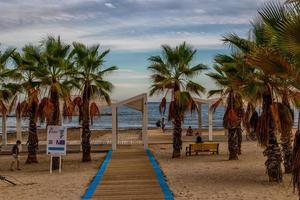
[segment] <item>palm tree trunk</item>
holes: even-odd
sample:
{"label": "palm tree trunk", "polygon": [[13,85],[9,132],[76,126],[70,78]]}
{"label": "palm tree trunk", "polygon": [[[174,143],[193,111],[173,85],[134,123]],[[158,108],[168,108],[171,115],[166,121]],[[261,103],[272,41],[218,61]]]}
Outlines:
{"label": "palm tree trunk", "polygon": [[84,88],[83,95],[83,99],[82,97],[83,102],[82,113],[82,149],[83,153],[82,157],[82,161],[85,162],[91,161],[91,157],[90,153],[91,149],[90,141],[91,133],[89,125],[90,118],[89,113],[89,105],[90,93],[87,83]]}
{"label": "palm tree trunk", "polygon": [[83,110],[82,111],[83,107],[81,104],[79,107],[79,114],[78,121],[79,119],[78,123],[81,124],[82,124],[83,112],[82,114]]}
{"label": "palm tree trunk", "polygon": [[[285,119],[289,119],[288,115],[289,117],[290,115],[290,120],[282,120],[281,123],[281,132],[282,130],[280,141],[281,139],[281,144],[283,156],[284,165],[285,173],[292,173],[292,162],[293,158],[292,151],[293,151],[292,144],[292,133],[294,118],[294,113],[291,108],[288,97],[288,93],[286,92],[285,92],[282,98],[282,102],[284,113],[281,117]],[[286,108],[288,109],[284,109],[284,105]]]}
{"label": "palm tree trunk", "polygon": [[53,106],[53,110],[50,123],[48,124],[51,125],[60,125],[60,108],[59,99],[59,95],[56,89],[54,88],[52,88],[51,90],[50,97],[51,95],[50,99]]}
{"label": "palm tree trunk", "polygon": [[238,129],[237,127],[237,131],[238,143],[238,155],[241,155],[242,153],[241,149],[243,137],[242,139],[242,130],[240,126]]}
{"label": "palm tree trunk", "polygon": [[267,126],[268,133],[263,133],[268,136],[268,140],[266,148],[264,152],[263,151],[264,156],[267,156],[267,159],[265,163],[266,168],[270,183],[271,182],[282,182],[282,171],[281,167],[282,159],[280,147],[279,147],[275,133],[275,122],[272,116],[271,109],[272,102],[271,93],[268,93],[263,95],[263,113],[264,115],[263,120],[266,120],[264,124]]}
{"label": "palm tree trunk", "polygon": [[228,144],[229,156],[229,160],[238,160],[239,147],[238,140],[238,128],[234,128],[232,129],[228,129]]}
{"label": "palm tree trunk", "polygon": [[36,102],[32,102],[30,106],[29,117],[29,126],[28,145],[28,156],[26,162],[26,164],[35,163],[37,163],[37,154],[36,154],[38,147],[38,139],[37,132],[36,119],[36,115],[38,107],[38,105]]}
{"label": "palm tree trunk", "polygon": [[276,136],[275,135],[274,130],[270,130],[269,137],[269,143],[267,147],[263,153],[265,157],[266,156],[267,156],[267,160],[266,160],[265,164],[267,168],[267,173],[269,177],[269,182],[282,182],[282,173],[281,164],[282,160],[280,148],[277,142]]}
{"label": "palm tree trunk", "polygon": [[[50,95],[50,99],[53,106],[53,111],[52,113],[50,123],[49,121],[48,125],[60,125],[60,110],[59,99],[59,95],[56,89],[57,88],[51,88]],[[58,170],[59,168],[59,157],[52,157],[52,170]]]}
{"label": "palm tree trunk", "polygon": [[283,154],[284,165],[285,173],[291,173],[292,171],[292,144],[291,140],[292,134],[290,131],[287,136],[283,138],[281,138],[281,143]]}
{"label": "palm tree trunk", "polygon": [[173,154],[172,158],[176,158],[181,156],[182,142],[182,127],[181,129],[182,122],[181,117],[176,116],[173,122]]}
{"label": "palm tree trunk", "polygon": [[227,101],[227,106],[223,119],[223,125],[228,131],[228,142],[229,160],[238,160],[238,155],[241,154],[241,148],[242,136],[241,123],[243,115],[243,108],[237,107],[238,102],[241,101],[241,97],[233,93],[233,90],[230,91]]}

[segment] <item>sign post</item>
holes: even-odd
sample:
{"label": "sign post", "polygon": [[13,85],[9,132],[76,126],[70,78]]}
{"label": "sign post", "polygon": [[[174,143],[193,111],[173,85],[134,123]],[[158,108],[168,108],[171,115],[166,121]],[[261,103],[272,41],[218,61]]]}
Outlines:
{"label": "sign post", "polygon": [[61,157],[62,155],[66,155],[66,151],[67,135],[67,130],[65,127],[59,126],[54,126],[50,125],[52,126],[48,126],[47,131],[47,155],[50,155],[50,173],[52,173],[52,158],[55,157],[59,157],[59,173],[61,173]]}

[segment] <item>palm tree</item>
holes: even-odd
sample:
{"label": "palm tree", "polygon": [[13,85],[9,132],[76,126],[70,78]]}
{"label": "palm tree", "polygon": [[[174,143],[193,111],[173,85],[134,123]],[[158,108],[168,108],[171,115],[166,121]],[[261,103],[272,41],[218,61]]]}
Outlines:
{"label": "palm tree", "polygon": [[245,76],[251,73],[247,68],[243,67],[244,64],[239,54],[230,56],[226,55],[217,55],[215,58],[216,65],[214,66],[215,72],[211,72],[207,74],[210,77],[221,87],[221,89],[209,91],[209,95],[220,94],[220,98],[210,109],[216,110],[215,109],[223,99],[226,99],[226,110],[224,114],[223,123],[224,128],[228,129],[228,140],[229,160],[238,160],[238,156],[241,152],[242,133],[241,124],[243,117],[244,113],[242,95],[241,91],[243,85],[245,81]]}
{"label": "palm tree", "polygon": [[[73,69],[72,64],[69,59],[70,45],[63,43],[59,36],[57,39],[51,36],[50,36],[41,42],[41,51],[33,51],[31,56],[39,63],[39,70],[36,71],[36,76],[41,82],[41,86],[44,86],[46,92],[48,92],[48,96],[42,99],[39,110],[46,110],[51,112],[42,112],[42,117],[41,115],[42,122],[44,117],[48,118],[47,125],[61,125],[60,106],[60,99],[63,99],[67,104],[71,103],[70,97],[70,93],[71,89],[76,84],[69,75],[71,74]],[[57,157],[53,157],[53,169],[59,169],[59,161]],[[47,113],[47,116],[44,114]]]}
{"label": "palm tree", "polygon": [[282,82],[277,76],[286,73],[289,64],[283,55],[274,47],[271,33],[261,21],[257,23],[253,24],[252,36],[252,40],[248,40],[241,38],[236,35],[232,34],[224,38],[224,41],[234,46],[245,55],[245,62],[250,66],[255,68],[252,78],[248,80],[248,82],[243,89],[243,91],[247,96],[251,96],[258,101],[262,101],[262,111],[256,128],[256,132],[258,137],[258,142],[265,147],[264,155],[267,156],[266,166],[270,181],[282,182],[281,161],[282,163],[281,155],[281,151],[277,140],[276,133],[281,129],[280,125],[281,123],[278,116],[278,106],[276,102],[274,102],[275,97],[282,91]]}
{"label": "palm tree", "polygon": [[[281,82],[277,80],[273,75],[267,71],[264,64],[260,61],[254,61],[254,51],[259,51],[257,47],[251,53],[247,55],[247,62],[253,66],[260,68],[256,74],[256,81],[260,88],[253,94],[262,100],[262,111],[257,124],[256,131],[258,142],[265,148],[264,155],[267,156],[267,160],[265,163],[270,182],[282,182],[282,172],[281,165],[282,159],[280,146],[279,145],[277,136],[281,129],[281,125],[286,118],[279,118],[279,109],[281,108],[278,103],[273,100],[278,99],[278,93],[281,88]],[[284,113],[289,116],[290,113]],[[263,58],[267,61],[266,57]],[[291,124],[291,120],[289,123]]]}
{"label": "palm tree", "polygon": [[[300,59],[299,61],[300,50],[299,45],[300,45],[299,38],[300,25],[299,21],[300,11],[300,0],[288,0],[287,4],[275,3],[270,3],[264,6],[259,12],[260,15],[266,25],[267,29],[272,33],[272,38],[274,46],[281,51],[281,56],[286,57],[280,61],[285,61],[290,65],[286,73],[286,77],[293,79],[289,86],[292,86],[298,90],[300,89],[299,68]],[[299,144],[297,140],[300,134],[300,122],[298,119],[298,130],[295,137],[294,144],[293,155],[291,159],[290,140],[291,135],[290,133],[290,128],[283,131],[287,131],[286,136],[282,138],[283,142],[283,146],[286,172],[290,172],[291,168],[291,160],[292,160],[293,167],[292,168],[294,189],[297,188],[300,196],[300,181],[299,177],[300,171],[300,150],[298,147]],[[299,95],[295,94],[294,90],[292,94],[295,105],[299,108]],[[288,92],[284,94],[286,95],[281,98],[286,102],[284,104],[290,109],[286,96],[288,96]]]}
{"label": "palm tree", "polygon": [[[299,58],[300,53],[299,46],[299,35],[297,34],[300,29],[299,21],[300,11],[300,1],[292,0],[294,1],[287,1],[288,4],[273,3],[269,3],[258,12],[266,25],[267,29],[272,33],[274,42],[273,43],[277,50],[279,49],[284,57],[285,57],[286,63],[289,63],[288,69],[282,81],[284,85],[284,89],[291,87],[295,88],[298,90],[300,89],[299,68],[300,61]],[[282,124],[282,131],[284,132],[281,138],[284,154],[284,158],[285,172],[289,174],[292,170],[292,164],[291,135],[292,137],[291,130],[292,124],[288,127],[284,124]],[[297,107],[300,105],[297,102],[299,97],[293,92],[290,93],[286,92],[282,92],[282,98],[283,104],[287,107],[286,111],[291,110],[289,103],[289,99],[292,99]],[[294,178],[299,173],[294,173]],[[300,161],[293,161],[296,163]]]}
{"label": "palm tree", "polygon": [[0,49],[0,103],[0,111],[2,115],[2,138],[2,142],[5,142],[6,138],[3,138],[6,134],[6,122],[7,114],[12,111],[13,106],[16,102],[17,98],[16,94],[20,91],[20,89],[14,80],[18,79],[18,75],[14,69],[9,69],[7,68],[7,64],[9,61],[15,50],[16,49],[8,48],[7,49],[2,51]]}
{"label": "palm tree", "polygon": [[173,126],[173,158],[180,157],[182,146],[182,123],[184,119],[184,115],[187,110],[193,111],[198,108],[192,97],[193,94],[199,95],[205,91],[205,88],[192,80],[201,72],[208,68],[202,64],[197,64],[191,67],[196,51],[185,42],[174,48],[167,45],[162,46],[163,51],[161,56],[153,56],[149,58],[151,65],[147,68],[153,72],[151,79],[153,83],[151,86],[150,95],[165,93],[160,106],[161,112],[165,112],[166,102],[166,96],[171,92],[171,102],[169,106],[168,120],[172,120]]}
{"label": "palm tree", "polygon": [[[264,15],[264,19],[268,25],[272,27],[276,27],[276,35],[278,39],[281,43],[287,50],[293,54],[293,60],[295,64],[296,72],[289,74],[296,79],[295,84],[292,85],[300,91],[299,66],[299,59],[300,51],[299,46],[300,44],[299,39],[299,35],[300,27],[299,23],[300,9],[300,0],[288,0],[287,3],[292,3],[288,5],[290,9],[286,9],[282,6],[277,6],[279,7],[273,6],[270,10],[269,15]],[[300,180],[299,176],[300,172],[300,112],[298,108],[299,115],[298,118],[298,124],[297,129],[294,140],[292,158],[292,179],[294,190],[297,189],[298,193],[298,196],[300,196]],[[275,12],[279,10],[281,11],[285,9],[282,13],[286,16],[288,12],[288,18],[284,18],[279,21],[274,20]],[[293,95],[298,99],[300,95]],[[297,106],[300,107],[299,100]],[[282,25],[278,25],[281,21]],[[272,24],[270,23],[276,21]]]}
{"label": "palm tree", "polygon": [[39,50],[38,48],[31,45],[26,45],[23,49],[23,54],[15,53],[13,57],[21,78],[20,85],[22,89],[26,94],[25,100],[21,103],[19,102],[16,110],[17,114],[17,118],[21,118],[23,116],[29,117],[28,142],[28,156],[26,162],[28,164],[33,163],[37,163],[38,136],[37,135],[37,124],[36,126],[38,116],[39,96],[38,98],[39,93],[39,89],[40,81],[36,77],[35,73],[39,70],[39,66],[35,59],[31,56],[33,52],[38,52]]}
{"label": "palm tree", "polygon": [[90,127],[90,115],[96,110],[98,110],[96,104],[90,104],[91,99],[95,97],[103,98],[109,105],[111,102],[109,93],[112,91],[113,87],[112,83],[106,80],[104,76],[118,69],[114,66],[108,68],[104,68],[105,56],[109,53],[109,49],[101,53],[99,51],[100,46],[96,45],[89,47],[83,44],[79,43],[73,43],[74,49],[72,52],[72,56],[74,60],[75,64],[75,74],[74,74],[76,83],[80,85],[79,89],[82,91],[82,101],[81,105],[82,113],[82,149],[83,153],[82,162],[91,161],[90,148],[91,150],[90,139],[91,134]]}

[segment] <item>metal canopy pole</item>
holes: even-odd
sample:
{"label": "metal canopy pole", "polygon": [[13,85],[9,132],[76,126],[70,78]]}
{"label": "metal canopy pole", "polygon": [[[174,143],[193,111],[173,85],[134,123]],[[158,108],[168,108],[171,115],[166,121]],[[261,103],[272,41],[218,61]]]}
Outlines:
{"label": "metal canopy pole", "polygon": [[112,105],[112,149],[115,150],[117,149],[117,107],[114,105]]}
{"label": "metal canopy pole", "polygon": [[147,149],[148,147],[148,137],[147,133],[148,127],[148,112],[147,101],[147,97],[146,94],[143,100],[143,109],[142,113],[143,117],[142,134],[143,141],[144,145],[144,149]]}

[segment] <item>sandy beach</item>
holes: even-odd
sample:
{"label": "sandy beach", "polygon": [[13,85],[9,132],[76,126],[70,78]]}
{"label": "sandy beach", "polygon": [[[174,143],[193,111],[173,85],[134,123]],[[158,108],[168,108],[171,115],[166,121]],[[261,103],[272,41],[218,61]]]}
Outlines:
{"label": "sandy beach", "polygon": [[[215,138],[220,144],[220,155],[211,155],[206,153],[196,156],[186,157],[183,151],[181,159],[171,159],[172,151],[172,147],[170,143],[172,138],[170,129],[164,133],[159,130],[149,130],[150,148],[153,152],[167,178],[168,183],[176,199],[181,200],[189,200],[208,199],[215,200],[219,199],[238,200],[294,200],[298,199],[296,194],[292,191],[290,175],[284,175],[284,182],[280,184],[269,183],[264,164],[266,158],[262,154],[263,149],[254,142],[244,141],[242,145],[242,154],[239,161],[228,161],[228,154],[226,138],[223,131],[218,131],[214,132]],[[5,183],[0,183],[0,188],[3,192],[0,195],[0,199],[80,199],[98,169],[101,162],[106,153],[93,153],[92,156],[93,161],[89,163],[81,163],[81,153],[68,154],[64,160],[63,171],[62,175],[55,172],[52,176],[49,173],[49,158],[44,154],[39,154],[39,163],[31,165],[23,165],[27,155],[22,153],[22,170],[12,172],[8,170],[8,164],[11,160],[11,156],[2,155],[0,161],[0,174],[11,176],[28,185],[9,186]],[[138,140],[140,137],[140,130],[121,130],[119,135],[121,140]],[[111,137],[111,132],[109,131],[97,131],[93,132],[92,141],[97,142]],[[68,136],[69,139],[79,139],[79,130],[72,130]],[[183,136],[184,143],[183,149],[190,143],[194,141],[194,137]],[[45,134],[43,130],[39,134],[40,140],[45,139]],[[10,135],[10,142],[14,141],[13,135]],[[208,138],[204,133],[204,139]],[[25,142],[25,134],[23,137]]]}
{"label": "sandy beach", "polygon": [[[185,154],[179,159],[171,159],[172,152],[171,145],[155,145],[150,146],[167,178],[169,184],[175,196],[175,199],[182,200],[198,200],[203,199],[216,200],[220,199],[235,200],[298,200],[297,194],[293,192],[291,184],[291,176],[284,174],[284,183],[278,184],[268,182],[268,177],[265,173],[265,167],[264,165],[265,159],[262,154],[263,149],[258,146],[256,142],[243,142],[242,147],[243,155],[240,156],[240,160],[234,161],[228,161],[227,146],[227,142],[220,142],[220,155],[212,155],[205,153],[197,156],[185,157]],[[185,143],[184,150],[186,145]]]}
{"label": "sandy beach", "polygon": [[44,154],[39,154],[38,157],[39,163],[28,165],[24,164],[26,157],[23,153],[21,157],[21,171],[9,171],[9,165],[11,160],[11,156],[1,156],[0,163],[0,175],[4,175],[9,179],[19,184],[16,186],[10,185],[4,182],[0,182],[0,191],[1,189],[0,198],[2,200],[8,200],[12,199],[19,200],[38,200],[42,199],[47,200],[57,200],[64,199],[69,200],[74,199],[80,199],[84,193],[91,180],[96,173],[105,155],[101,153],[92,154],[93,161],[88,163],[81,163],[81,153],[76,154],[68,154],[63,160],[62,174],[59,174],[57,170],[52,174],[49,173],[49,157]]}

